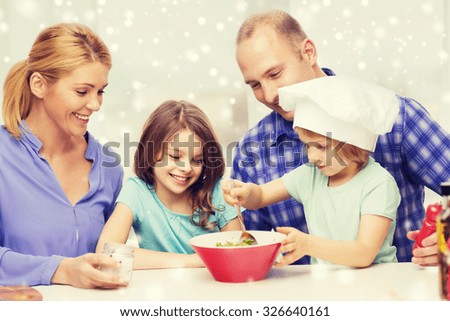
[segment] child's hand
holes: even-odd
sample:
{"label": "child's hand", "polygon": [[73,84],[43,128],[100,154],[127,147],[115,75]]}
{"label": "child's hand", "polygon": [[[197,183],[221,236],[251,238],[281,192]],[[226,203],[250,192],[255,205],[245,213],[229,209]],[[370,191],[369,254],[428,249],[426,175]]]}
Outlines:
{"label": "child's hand", "polygon": [[241,205],[245,204],[251,193],[252,184],[244,183],[238,180],[221,180],[221,186],[224,196],[225,201],[229,204],[232,205],[238,204]]}
{"label": "child's hand", "polygon": [[296,261],[302,257],[307,254],[306,251],[308,245],[309,238],[308,234],[302,232],[297,229],[290,227],[277,227],[276,231],[287,235],[281,244],[280,252],[284,254],[281,260],[274,265],[280,267],[288,265]]}

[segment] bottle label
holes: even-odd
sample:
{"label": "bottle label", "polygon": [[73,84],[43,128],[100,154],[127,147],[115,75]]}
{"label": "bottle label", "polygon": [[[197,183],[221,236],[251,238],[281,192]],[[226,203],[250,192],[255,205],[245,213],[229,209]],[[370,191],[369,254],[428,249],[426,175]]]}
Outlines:
{"label": "bottle label", "polygon": [[439,276],[440,280],[439,285],[441,298],[445,300],[450,300],[450,287],[449,266],[450,250],[449,246],[450,238],[450,196],[443,196],[443,206],[442,211],[437,221],[437,244],[438,248],[439,270]]}

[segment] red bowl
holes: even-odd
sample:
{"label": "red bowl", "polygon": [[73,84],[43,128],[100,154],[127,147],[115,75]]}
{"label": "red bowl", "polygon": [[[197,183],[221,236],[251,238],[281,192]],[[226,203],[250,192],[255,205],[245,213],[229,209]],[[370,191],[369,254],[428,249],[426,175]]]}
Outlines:
{"label": "red bowl", "polygon": [[191,239],[190,244],[203,261],[213,277],[216,281],[233,283],[257,281],[265,278],[269,272],[274,262],[278,255],[281,242],[285,235],[277,232],[265,231],[247,231],[254,236],[259,245],[243,246],[219,247],[215,244],[219,242],[223,244],[229,242],[237,243],[242,231],[230,231],[224,232],[211,233],[198,236]]}

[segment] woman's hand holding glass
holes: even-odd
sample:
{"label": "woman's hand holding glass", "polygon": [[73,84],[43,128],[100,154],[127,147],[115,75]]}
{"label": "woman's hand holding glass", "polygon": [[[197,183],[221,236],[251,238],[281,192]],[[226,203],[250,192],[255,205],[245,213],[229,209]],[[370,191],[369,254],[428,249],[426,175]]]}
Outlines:
{"label": "woman's hand holding glass", "polygon": [[67,258],[63,259],[52,277],[52,284],[67,284],[82,288],[116,288],[126,286],[129,284],[117,275],[102,271],[103,268],[120,269],[120,263],[104,254],[99,254],[89,253],[75,258]]}

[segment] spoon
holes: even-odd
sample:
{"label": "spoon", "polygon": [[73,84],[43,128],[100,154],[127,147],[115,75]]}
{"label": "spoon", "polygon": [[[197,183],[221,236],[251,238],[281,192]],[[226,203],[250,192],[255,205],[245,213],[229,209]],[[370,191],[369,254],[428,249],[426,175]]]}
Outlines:
{"label": "spoon", "polygon": [[[244,242],[248,243],[251,245],[256,245],[258,244],[255,238],[251,233],[247,232],[244,224],[243,221],[241,210],[241,208],[239,204],[234,204],[235,209],[237,213],[237,216],[241,226],[242,230],[242,232],[239,239],[239,243]],[[230,190],[235,187],[234,180],[228,180],[227,183],[228,187]]]}

